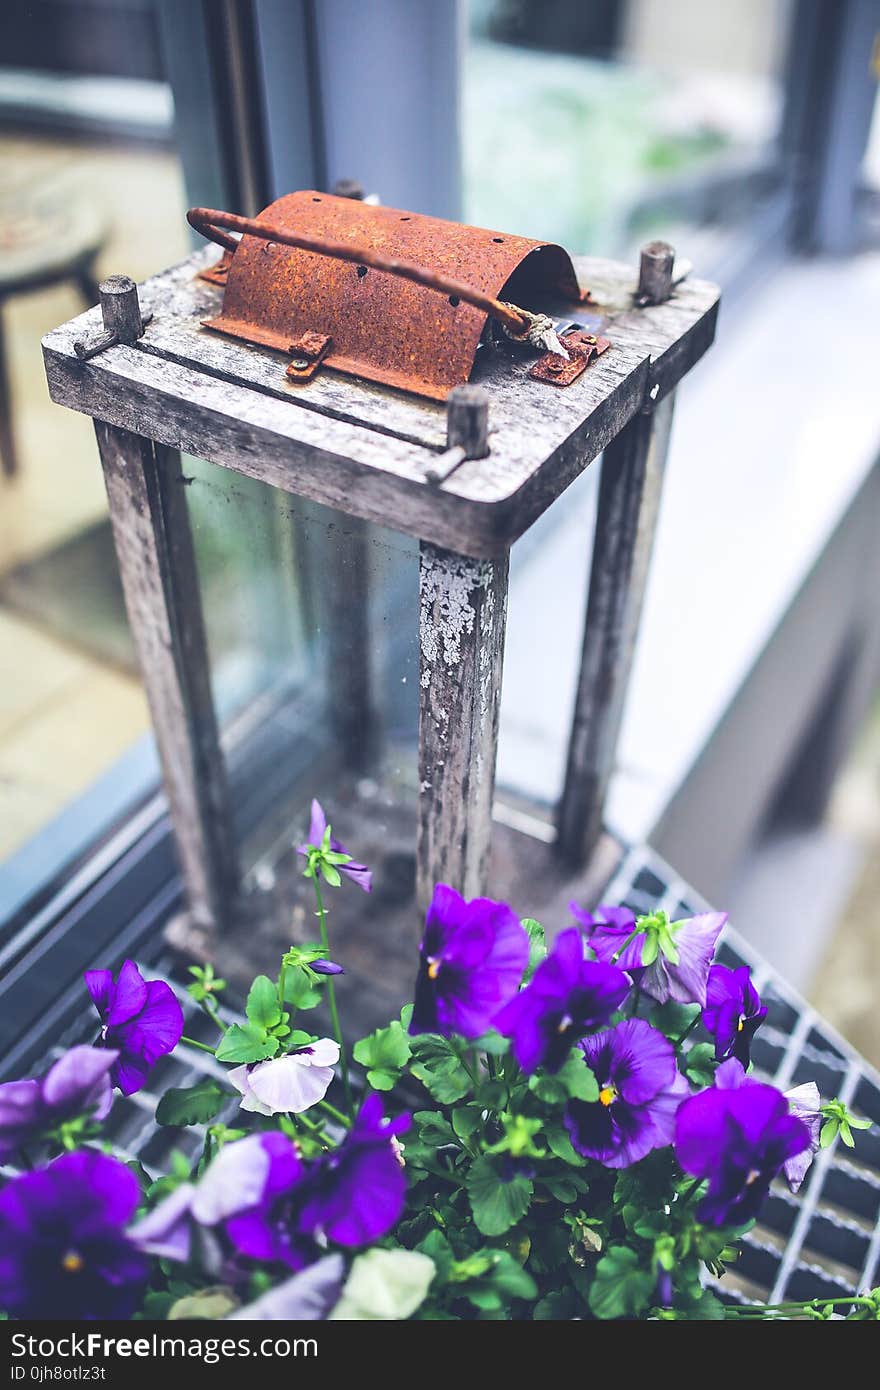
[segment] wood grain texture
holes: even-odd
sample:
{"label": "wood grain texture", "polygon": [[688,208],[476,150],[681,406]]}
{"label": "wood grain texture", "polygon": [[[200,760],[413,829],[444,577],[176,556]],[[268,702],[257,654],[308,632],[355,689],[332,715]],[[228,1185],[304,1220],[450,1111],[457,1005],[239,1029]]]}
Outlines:
{"label": "wood grain texture", "polygon": [[368,520],[380,522],[432,543],[478,557],[503,554],[640,409],[653,385],[662,399],[713,341],[718,290],[700,281],[684,281],[663,305],[634,309],[635,269],[589,258],[576,261],[580,279],[591,286],[596,304],[555,308],[593,326],[603,323],[613,345],[572,387],[560,392],[528,378],[532,358],[513,346],[480,350],[471,380],[488,391],[492,450],[486,458],[466,462],[438,487],[425,480],[431,459],[446,448],[446,415],[442,406],[324,370],[305,386],[286,381],[284,355],[248,346],[203,329],[200,321],[218,308],[221,291],[193,276],[213,256],[211,251],[199,253],[141,287],[141,308],[155,317],[135,346],[115,346],[86,364],[75,359],[73,340],[101,330],[99,311],[92,310],[49,334],[43,343],[50,391],[56,401]]}
{"label": "wood grain texture", "polygon": [[106,482],[115,545],[131,627],[147,693],[184,880],[194,919],[221,928],[231,914],[238,889],[237,856],[231,823],[227,782],[211,693],[209,660],[179,455],[130,432],[96,421],[95,429]]}
{"label": "wood grain texture", "polygon": [[419,812],[417,851],[417,903],[422,915],[437,881],[449,884],[469,898],[486,892],[509,575],[508,557],[477,561],[422,543],[420,565],[420,609]]}
{"label": "wood grain texture", "polygon": [[557,816],[558,848],[569,866],[588,864],[600,837],[605,800],[612,771],[651,556],[675,397],[669,394],[655,412],[637,415],[605,451],[602,464],[586,617],[563,794]]}

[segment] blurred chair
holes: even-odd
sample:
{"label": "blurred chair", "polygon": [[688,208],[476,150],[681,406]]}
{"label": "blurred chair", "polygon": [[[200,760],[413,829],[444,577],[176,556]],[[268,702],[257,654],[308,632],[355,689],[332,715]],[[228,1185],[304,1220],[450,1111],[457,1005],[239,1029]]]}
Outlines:
{"label": "blurred chair", "polygon": [[[10,479],[17,473],[17,459],[12,417],[12,404],[2,312],[8,299],[68,280],[74,283],[88,306],[98,303],[99,296],[93,264],[107,234],[104,216],[87,189],[74,187],[71,177],[51,171],[37,178],[0,181],[0,472]],[[35,356],[35,371],[40,369]]]}

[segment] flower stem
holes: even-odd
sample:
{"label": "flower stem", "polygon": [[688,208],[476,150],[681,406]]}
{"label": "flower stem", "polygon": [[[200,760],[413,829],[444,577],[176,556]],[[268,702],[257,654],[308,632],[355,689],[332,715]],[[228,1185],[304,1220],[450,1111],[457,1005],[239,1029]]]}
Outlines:
{"label": "flower stem", "polygon": [[216,1050],[211,1046],[185,1035],[181,1035],[180,1042],[187,1045],[207,1052],[214,1056]]}
{"label": "flower stem", "polygon": [[701,1020],[701,1013],[698,1013],[674,1044],[676,1047],[680,1047],[686,1039],[695,1029],[699,1024]]}
{"label": "flower stem", "polygon": [[683,1191],[679,1193],[678,1200],[683,1203],[689,1202],[704,1181],[703,1177],[696,1177]]}
{"label": "flower stem", "polygon": [[350,1128],[350,1119],[325,1099],[317,1103],[318,1107],[324,1110],[335,1120],[347,1128]]}
{"label": "flower stem", "polygon": [[[332,977],[327,977],[326,989],[334,1034],[340,1050],[341,1077],[350,1119],[354,1120],[354,1105],[349,1076],[347,1056],[339,1019],[334,982]],[[320,927],[322,947],[329,959],[330,949],[326,913],[323,902],[317,871],[312,878]]]}

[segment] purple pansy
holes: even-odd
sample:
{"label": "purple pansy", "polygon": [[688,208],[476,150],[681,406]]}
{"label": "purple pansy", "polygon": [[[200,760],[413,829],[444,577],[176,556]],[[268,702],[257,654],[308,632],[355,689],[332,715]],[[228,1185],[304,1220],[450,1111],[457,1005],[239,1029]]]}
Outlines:
{"label": "purple pansy", "polygon": [[679,1108],[675,1129],[675,1153],[681,1168],[697,1177],[709,1179],[708,1190],[696,1212],[700,1221],[711,1226],[739,1225],[755,1218],[775,1176],[791,1161],[810,1147],[810,1132],[806,1124],[790,1112],[787,1098],[773,1086],[751,1081],[732,1086],[733,1070],[727,1063],[727,1071],[719,1067],[723,1081],[689,1098]]}
{"label": "purple pansy", "polygon": [[747,1068],[749,1064],[751,1040],[768,1012],[753,984],[747,965],[731,969],[721,965],[713,965],[709,973],[706,1004],[702,1014],[702,1023],[708,1033],[714,1038],[716,1059],[721,1060],[734,1057]]}
{"label": "purple pansy", "polygon": [[333,1079],[333,1069],[339,1060],[340,1051],[338,1042],[324,1037],[309,1045],[273,1059],[239,1066],[228,1073],[228,1079],[242,1094],[241,1109],[265,1115],[303,1112],[323,1099]]}
{"label": "purple pansy", "polygon": [[[250,1219],[257,1213],[261,1222],[266,1212],[273,1212],[280,1194],[290,1194],[303,1179],[305,1170],[291,1141],[279,1132],[251,1135],[224,1145],[197,1183],[183,1183],[170,1193],[129,1231],[129,1238],[144,1252],[166,1258],[185,1261],[190,1257],[194,1227],[221,1228],[243,1214]],[[294,1267],[300,1267],[305,1258],[298,1249]],[[247,1245],[249,1228],[246,1222],[240,1232]],[[284,1260],[281,1253],[272,1256]]]}
{"label": "purple pansy", "polygon": [[324,1156],[310,1178],[309,1192],[301,1214],[302,1228],[322,1234],[329,1240],[346,1247],[365,1245],[384,1236],[395,1226],[403,1211],[407,1182],[395,1138],[410,1127],[410,1116],[403,1114],[391,1120],[384,1117],[381,1097],[372,1093],[364,1101],[351,1129],[338,1149]]}
{"label": "purple pansy", "polygon": [[[791,1191],[796,1193],[804,1181],[806,1174],[819,1147],[822,1118],[820,1093],[815,1082],[806,1082],[784,1092],[791,1113],[806,1124],[810,1134],[810,1146],[786,1161],[783,1166],[783,1173]],[[738,1059],[731,1057],[716,1068],[715,1086],[720,1089],[738,1089],[745,1085],[759,1084],[749,1077]]]}
{"label": "purple pansy", "polygon": [[120,1162],[95,1151],[85,1149],[61,1156],[44,1169],[22,1175],[9,1182],[0,1195],[0,1306],[11,1316],[40,1319],[128,1318],[138,1306],[150,1271],[142,1254],[131,1245],[122,1231],[138,1203],[140,1192],[135,1176]]}
{"label": "purple pansy", "polygon": [[410,1033],[460,1034],[469,1039],[485,1034],[499,1010],[516,994],[528,960],[529,948],[527,933],[508,905],[481,897],[467,903],[456,890],[441,884],[436,886],[426,918]]}
{"label": "purple pansy", "polygon": [[572,1045],[589,1030],[606,1023],[630,990],[630,979],[616,966],[585,960],[582,935],[576,927],[558,935],[551,953],[538,967],[532,980],[494,1017],[494,1028],[513,1040],[513,1052],[524,1071],[532,1073],[542,1066],[553,1072],[563,1064]]}
{"label": "purple pansy", "polygon": [[87,988],[102,1021],[101,1039],[119,1054],[112,1070],[112,1079],[123,1095],[130,1095],[144,1086],[153,1067],[161,1057],[174,1049],[183,1033],[184,1020],[182,1009],[171,988],[161,980],[145,981],[133,961],[126,959],[115,982],[109,970],[86,971],[84,977]]}
{"label": "purple pansy", "polygon": [[0,1163],[25,1144],[39,1138],[66,1121],[83,1116],[98,1122],[106,1118],[112,1103],[112,1088],[109,1073],[117,1059],[115,1052],[83,1045],[71,1048],[40,1078],[9,1082],[0,1086]]}
{"label": "purple pansy", "polygon": [[643,1019],[626,1019],[610,1029],[583,1039],[580,1046],[599,1086],[599,1097],[594,1103],[571,1099],[566,1108],[564,1120],[574,1148],[585,1157],[590,1157],[611,1168],[627,1167],[655,1149],[672,1143],[676,1110],[690,1092],[686,1081],[677,1070],[674,1045]]}
{"label": "purple pansy", "polygon": [[[581,909],[572,902],[569,908],[587,935],[589,944],[599,960],[614,963],[631,974],[641,990],[662,1004],[671,999],[680,1004],[696,1003],[705,1006],[709,972],[718,938],[727,920],[726,913],[705,912],[680,921],[667,923],[664,914],[653,914],[643,919],[646,930],[636,931],[636,918],[629,909],[599,905],[594,915]],[[665,931],[660,946],[651,943],[649,954],[653,957],[647,965],[644,960],[652,933],[652,922]],[[664,954],[663,942],[672,949],[672,955]]]}
{"label": "purple pansy", "polygon": [[[298,846],[298,853],[307,858],[311,848],[321,848],[328,823],[324,811],[317,799],[313,799],[311,806],[311,818],[307,843]],[[352,880],[365,892],[371,892],[372,882],[372,872],[364,865],[351,859],[347,862],[335,865],[339,872]],[[331,834],[329,846],[334,853],[348,854],[346,847]],[[327,973],[337,973],[331,970]]]}

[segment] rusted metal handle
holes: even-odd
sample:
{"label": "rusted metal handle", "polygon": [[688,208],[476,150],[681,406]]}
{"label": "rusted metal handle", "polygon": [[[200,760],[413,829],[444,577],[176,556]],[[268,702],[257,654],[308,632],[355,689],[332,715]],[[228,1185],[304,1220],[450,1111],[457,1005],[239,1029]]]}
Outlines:
{"label": "rusted metal handle", "polygon": [[190,209],[187,214],[188,223],[201,235],[230,251],[236,251],[239,242],[226,232],[237,232],[365,266],[410,280],[432,290],[464,301],[485,312],[502,323],[514,337],[521,337],[528,331],[531,320],[512,306],[496,299],[473,287],[413,262],[385,257],[371,248],[290,231],[279,226],[231,213],[199,207]]}

